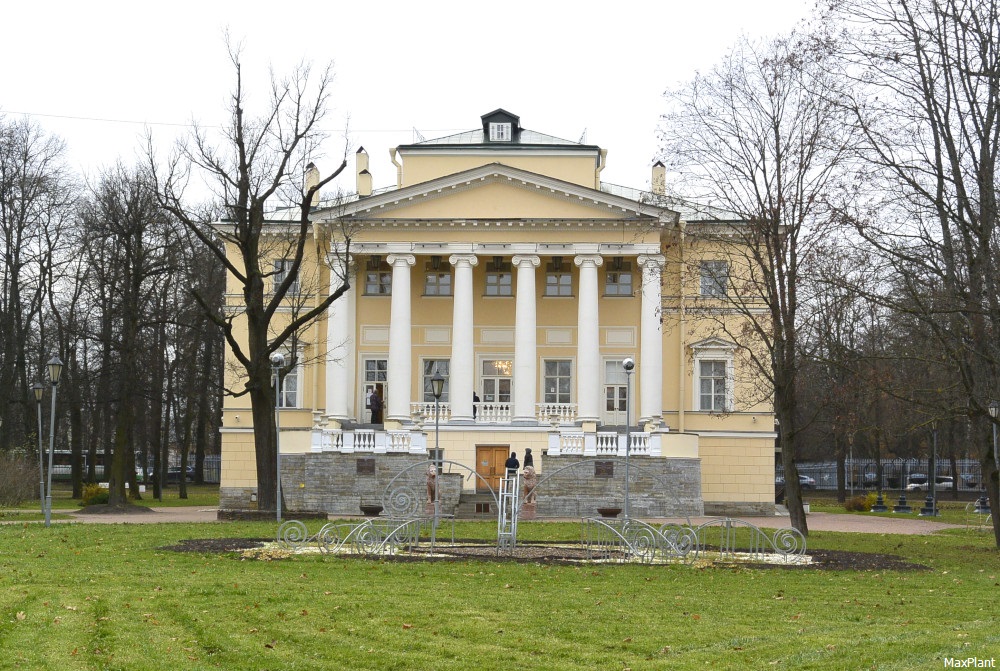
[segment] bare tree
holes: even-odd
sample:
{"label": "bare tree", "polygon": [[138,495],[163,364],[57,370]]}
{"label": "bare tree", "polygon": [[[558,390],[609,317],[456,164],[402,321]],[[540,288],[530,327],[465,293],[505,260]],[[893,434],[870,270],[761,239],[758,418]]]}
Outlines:
{"label": "bare tree", "polygon": [[[997,170],[1000,153],[1000,4],[993,0],[844,0],[832,4],[832,14],[845,23],[843,76],[852,78],[851,96],[844,98],[865,141],[860,146],[868,171],[857,183],[877,186],[878,194],[859,189],[859,197],[842,205],[843,217],[895,266],[910,314],[920,319],[933,335],[962,392],[951,414],[966,413],[975,425],[993,506],[1000,507],[996,464],[991,453],[989,403],[1000,397],[1000,244],[997,227]],[[1000,547],[1000,516],[994,516],[994,533]]]}
{"label": "bare tree", "polygon": [[678,196],[714,207],[691,218],[701,222],[687,231],[704,239],[727,262],[725,274],[714,279],[725,288],[724,313],[717,321],[718,328],[739,344],[756,372],[768,382],[773,390],[791,523],[804,534],[808,532],[796,470],[798,346],[803,265],[816,241],[823,238],[827,215],[823,203],[847,151],[842,111],[826,97],[833,84],[824,69],[828,53],[822,41],[810,41],[796,35],[762,44],[743,37],[717,67],[682,88],[666,93],[671,110],[662,118],[663,161],[677,177],[672,186]]}
{"label": "bare tree", "polygon": [[[323,137],[319,125],[325,115],[333,78],[329,66],[315,79],[309,66],[299,66],[286,80],[272,77],[269,104],[260,116],[248,116],[239,49],[230,47],[229,53],[236,75],[229,109],[230,117],[217,147],[208,130],[197,127],[163,168],[149,149],[149,160],[157,179],[160,204],[184,224],[226,269],[230,281],[240,288],[240,299],[227,305],[225,310],[194,292],[210,320],[223,331],[230,355],[240,368],[243,388],[227,390],[234,395],[249,394],[253,418],[259,505],[276,507],[276,433],[273,410],[276,402],[271,384],[270,355],[283,350],[299,331],[321,316],[350,286],[346,268],[334,274],[342,280],[340,286],[315,298],[307,307],[286,319],[275,315],[293,293],[313,230],[309,214],[320,189],[346,169],[346,156],[334,173],[304,186],[305,165]],[[184,189],[194,173],[212,185],[224,211],[221,220],[214,223],[203,212],[186,205]],[[280,272],[272,264],[276,252],[267,245],[274,240],[285,241]],[[275,221],[267,214],[280,206],[290,205],[281,221]],[[280,234],[265,240],[265,232]]]}
{"label": "bare tree", "polygon": [[113,353],[114,369],[103,372],[113,378],[112,386],[117,407],[109,479],[109,504],[118,505],[126,503],[126,483],[131,483],[131,491],[135,492],[135,448],[138,442],[137,429],[144,405],[141,400],[150,396],[149,377],[143,374],[143,361],[147,357],[150,326],[163,317],[161,310],[155,310],[162,286],[171,284],[177,272],[175,222],[157,205],[149,176],[141,170],[130,170],[119,164],[103,173],[97,186],[84,208],[82,222],[86,229],[87,249],[93,256],[92,266],[112,298],[108,307],[112,318],[111,340],[102,344]]}

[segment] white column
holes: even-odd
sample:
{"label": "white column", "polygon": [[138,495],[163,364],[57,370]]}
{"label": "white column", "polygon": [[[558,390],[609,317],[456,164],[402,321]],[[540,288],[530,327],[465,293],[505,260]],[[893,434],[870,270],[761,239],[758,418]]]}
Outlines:
{"label": "white column", "polygon": [[517,268],[517,283],[515,325],[515,345],[513,375],[513,392],[514,398],[512,423],[517,424],[533,424],[537,422],[535,407],[538,384],[536,342],[537,338],[536,315],[536,269],[540,264],[540,257],[532,255],[521,255],[512,257],[512,265]]}
{"label": "white column", "polygon": [[[356,318],[356,294],[352,277],[351,288],[330,305],[327,314],[326,396],[326,416],[340,423],[351,418],[352,414],[355,386],[355,345],[354,341]],[[353,259],[333,253],[327,263],[331,270],[330,289],[331,294],[337,290],[343,280],[341,276],[346,268],[349,273]]]}
{"label": "white column", "polygon": [[473,399],[475,371],[473,311],[473,267],[478,264],[478,260],[474,254],[456,254],[449,257],[449,261],[454,269],[455,280],[454,291],[452,335],[452,350],[450,362],[449,385],[449,399],[451,411],[451,423],[473,423]]}
{"label": "white column", "polygon": [[662,395],[663,377],[661,317],[662,273],[665,263],[665,257],[661,255],[646,256],[638,256],[638,264],[642,268],[641,279],[640,349],[639,358],[639,422],[660,421],[662,417]]}
{"label": "white column", "polygon": [[582,421],[599,421],[602,394],[601,382],[599,335],[599,302],[597,269],[603,262],[601,255],[579,255],[574,258],[574,262],[580,269],[578,306],[577,383],[578,419]]}
{"label": "white column", "polygon": [[385,419],[403,422],[410,418],[410,402],[412,371],[411,316],[411,286],[410,269],[415,263],[415,256],[407,254],[396,254],[387,256],[387,261],[392,267],[391,307],[389,331],[388,388],[388,400],[385,410]]}

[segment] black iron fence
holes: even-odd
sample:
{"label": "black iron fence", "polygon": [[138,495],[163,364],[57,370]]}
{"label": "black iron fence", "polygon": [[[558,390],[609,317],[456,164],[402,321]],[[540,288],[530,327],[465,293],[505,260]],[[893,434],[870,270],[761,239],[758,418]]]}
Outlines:
{"label": "black iron fence", "polygon": [[[931,479],[931,471],[928,459],[891,459],[881,460],[881,474],[875,459],[856,459],[846,461],[845,476],[845,487],[849,490],[890,490],[927,491]],[[980,461],[969,459],[960,459],[955,462],[954,469],[951,461],[938,458],[934,468],[933,477],[937,491],[981,492],[983,487]],[[837,463],[832,462],[804,462],[797,465],[801,485],[805,489],[837,490]],[[784,485],[784,469],[779,465],[776,470],[775,483],[779,486]]]}

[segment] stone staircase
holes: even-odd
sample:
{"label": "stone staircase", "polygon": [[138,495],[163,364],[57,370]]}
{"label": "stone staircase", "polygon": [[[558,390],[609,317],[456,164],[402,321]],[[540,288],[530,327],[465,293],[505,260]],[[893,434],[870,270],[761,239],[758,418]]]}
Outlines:
{"label": "stone staircase", "polygon": [[462,492],[456,514],[456,519],[495,519],[498,514],[497,505],[493,496],[487,493],[485,494]]}

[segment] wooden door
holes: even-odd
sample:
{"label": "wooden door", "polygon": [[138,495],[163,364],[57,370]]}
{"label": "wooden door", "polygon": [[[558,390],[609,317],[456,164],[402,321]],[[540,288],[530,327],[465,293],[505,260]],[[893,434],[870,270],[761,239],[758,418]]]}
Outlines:
{"label": "wooden door", "polygon": [[510,446],[503,446],[493,445],[489,446],[476,446],[476,466],[477,474],[482,477],[477,479],[476,491],[487,492],[487,483],[495,492],[499,492],[500,480],[505,472],[504,464],[509,455]]}

